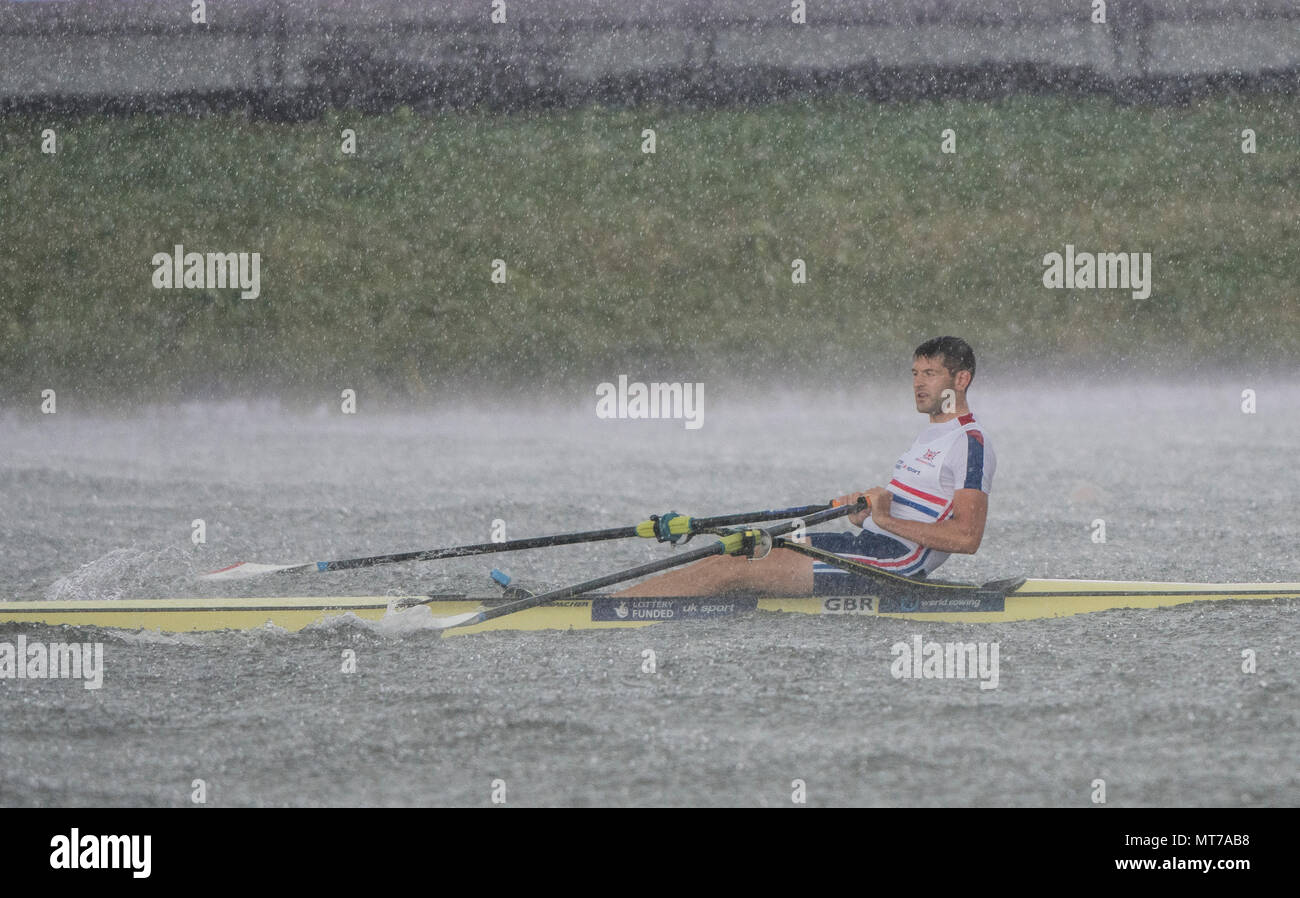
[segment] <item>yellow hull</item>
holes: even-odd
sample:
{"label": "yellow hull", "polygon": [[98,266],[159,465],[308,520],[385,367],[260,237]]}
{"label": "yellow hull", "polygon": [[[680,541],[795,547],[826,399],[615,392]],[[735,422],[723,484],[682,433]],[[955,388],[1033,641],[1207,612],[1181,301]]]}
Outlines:
{"label": "yellow hull", "polygon": [[[593,629],[642,627],[667,621],[716,620],[755,611],[885,617],[938,622],[985,623],[1052,618],[1110,610],[1168,607],[1194,602],[1293,599],[1300,597],[1300,583],[1262,584],[1195,584],[1127,581],[1029,580],[1007,596],[954,592],[949,596],[911,600],[868,595],[801,598],[690,598],[619,600],[609,596],[583,597],[551,603],[448,632],[463,633],[497,630]],[[271,626],[293,631],[347,613],[374,622],[390,614],[390,605],[417,602],[424,597],[330,597],[320,598],[188,599],[147,599],[108,601],[0,601],[0,624],[31,623],[170,632],[242,630]],[[410,621],[418,627],[420,615],[447,616],[479,610],[483,599],[448,596],[428,598],[426,605],[393,609],[392,614],[415,615]]]}

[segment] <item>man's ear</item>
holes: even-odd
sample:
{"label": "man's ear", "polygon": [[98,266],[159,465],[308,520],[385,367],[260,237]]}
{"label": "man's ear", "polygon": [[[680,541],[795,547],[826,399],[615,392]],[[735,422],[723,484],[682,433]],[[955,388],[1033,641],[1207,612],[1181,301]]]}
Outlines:
{"label": "man's ear", "polygon": [[959,391],[966,392],[972,380],[973,376],[971,372],[963,370],[956,373],[954,379],[954,383]]}

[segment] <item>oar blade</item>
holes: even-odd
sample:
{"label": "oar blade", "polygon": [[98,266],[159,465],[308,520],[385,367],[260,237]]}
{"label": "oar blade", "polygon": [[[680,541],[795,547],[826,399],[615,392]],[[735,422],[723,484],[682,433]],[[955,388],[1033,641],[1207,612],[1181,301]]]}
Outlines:
{"label": "oar blade", "polygon": [[218,570],[199,575],[200,580],[217,581],[247,579],[271,573],[307,570],[315,570],[317,565],[313,563],[305,564],[292,564],[284,565],[241,562]]}
{"label": "oar blade", "polygon": [[482,612],[475,611],[439,618],[434,618],[430,625],[433,629],[446,630],[477,623],[484,619]]}

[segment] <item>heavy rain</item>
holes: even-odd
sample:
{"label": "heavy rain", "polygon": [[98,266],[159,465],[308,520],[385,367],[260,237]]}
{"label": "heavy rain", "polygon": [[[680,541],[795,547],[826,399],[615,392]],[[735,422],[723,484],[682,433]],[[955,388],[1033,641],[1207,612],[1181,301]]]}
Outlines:
{"label": "heavy rain", "polygon": [[1300,445],[1300,8],[1282,0],[1025,0],[1001,4],[937,0],[279,0],[4,0],[0,18],[0,805],[12,807],[836,807],[1231,808],[1296,805],[1300,679],[1295,446]]}

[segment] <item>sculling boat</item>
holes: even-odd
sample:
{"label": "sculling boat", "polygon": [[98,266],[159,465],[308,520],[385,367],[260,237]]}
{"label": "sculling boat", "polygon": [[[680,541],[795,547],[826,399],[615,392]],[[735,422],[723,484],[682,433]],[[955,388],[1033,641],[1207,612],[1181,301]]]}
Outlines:
{"label": "sculling boat", "polygon": [[[328,561],[287,564],[237,563],[202,576],[212,581],[279,575],[303,575],[397,563],[481,555],[523,549],[638,537],[680,545],[699,534],[718,537],[700,548],[678,550],[673,556],[535,595],[509,585],[509,578],[494,570],[493,576],[507,591],[496,599],[459,595],[222,599],[150,599],[107,601],[0,601],[0,623],[33,623],[179,632],[250,629],[267,626],[296,630],[348,613],[369,621],[402,614],[415,626],[460,633],[494,630],[594,629],[640,627],[670,621],[729,618],[756,611],[889,617],[946,622],[986,623],[1061,617],[1115,609],[1168,607],[1201,601],[1285,600],[1300,597],[1300,583],[1262,584],[1213,584],[1091,580],[1011,579],[972,585],[906,577],[824,551],[786,535],[856,512],[870,511],[864,498],[851,505],[839,502],[700,518],[668,513],[629,526],[497,542]],[[783,598],[754,595],[718,597],[623,598],[602,592],[606,588],[714,556],[729,555],[760,559],[775,549],[795,551],[862,577],[863,593],[855,595]],[[781,520],[785,522],[761,528],[733,525]]]}
{"label": "sculling boat", "polygon": [[[621,599],[610,595],[573,596],[448,630],[451,634],[492,630],[584,630],[643,627],[666,622],[735,618],[754,611],[879,617],[941,622],[990,623],[1062,617],[1110,610],[1169,607],[1196,602],[1292,600],[1300,597],[1300,583],[1258,584],[1213,584],[1088,580],[1036,579],[1005,584],[966,585],[950,594],[935,594],[941,583],[911,595],[897,589],[876,595],[781,598],[748,596]],[[0,603],[0,623],[34,623],[172,632],[239,630],[270,626],[292,631],[347,614],[374,621],[388,614],[415,615],[411,621],[468,615],[510,603],[510,599],[437,595],[433,596],[215,599],[148,599],[105,601],[13,601]]]}

